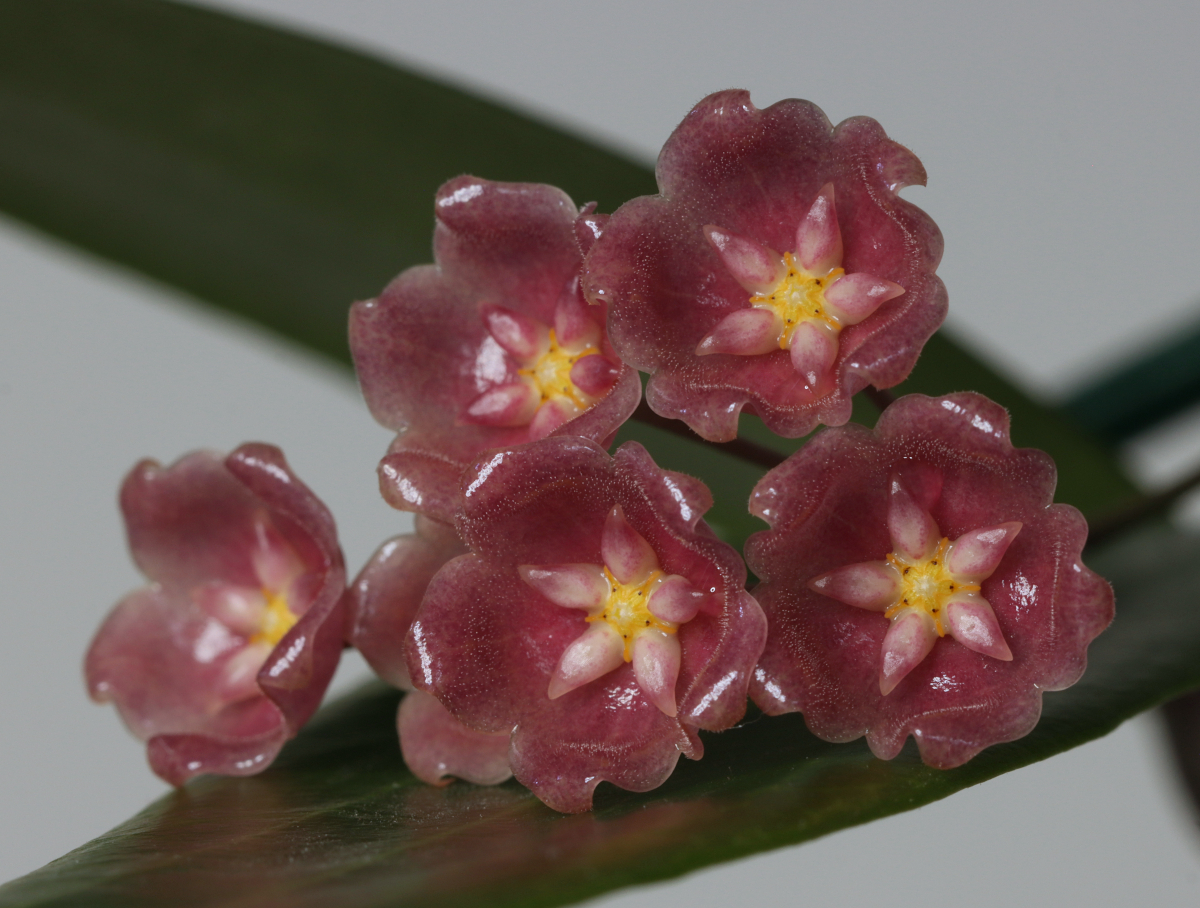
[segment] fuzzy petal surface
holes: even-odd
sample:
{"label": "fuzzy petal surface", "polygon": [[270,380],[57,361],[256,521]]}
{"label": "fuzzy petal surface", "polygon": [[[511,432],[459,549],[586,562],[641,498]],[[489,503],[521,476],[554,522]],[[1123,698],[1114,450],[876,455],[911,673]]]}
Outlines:
{"label": "fuzzy petal surface", "polygon": [[[978,394],[962,393],[939,398],[909,395],[889,406],[873,431],[854,425],[825,431],[761,480],[751,497],[751,510],[772,527],[750,538],[746,550],[748,565],[763,581],[754,590],[772,630],[752,687],[752,697],[768,714],[801,711],[814,734],[840,743],[865,735],[874,754],[888,760],[899,753],[907,736],[913,735],[926,763],[944,769],[962,764],[988,745],[1020,738],[1037,724],[1043,691],[1070,687],[1085,670],[1087,644],[1110,623],[1113,613],[1112,588],[1079,560],[1088,528],[1071,506],[1052,504],[1056,469],[1044,452],[1011,446],[1007,412]],[[1018,522],[1023,526],[977,594],[988,603],[1012,659],[970,650],[949,633],[885,695],[879,690],[884,640],[893,625],[881,614],[849,606],[810,588],[811,581],[851,565],[882,561],[893,549],[889,523],[894,477],[947,538]]]}
{"label": "fuzzy petal surface", "polygon": [[[120,496],[132,554],[150,583],[121,601],[98,630],[85,659],[85,677],[93,700],[114,703],[131,732],[148,742],[152,768],[175,785],[203,771],[242,775],[262,770],[314,712],[336,667],[342,649],[344,566],[332,517],[315,495],[294,476],[278,447],[247,443],[225,458],[207,452],[191,453],[166,469],[150,461],[138,464],[125,480]],[[242,608],[260,588],[284,597],[294,622],[272,646],[248,635],[253,617],[266,611],[259,603],[252,609]],[[232,591],[245,590],[241,606]]]}
{"label": "fuzzy petal surface", "polygon": [[[924,170],[911,152],[889,139],[875,120],[857,116],[834,127],[813,103],[789,99],[760,110],[745,91],[731,90],[710,95],[689,112],[661,151],[656,169],[660,194],[631,200],[613,214],[585,260],[584,292],[592,302],[609,304],[609,333],[623,361],[650,375],[646,401],[661,415],[681,419],[707,439],[724,442],[736,436],[738,415],[744,408],[761,416],[773,432],[793,438],[806,434],[819,424],[841,425],[850,418],[850,397],[867,385],[889,388],[908,376],[924,343],[946,317],[946,290],[934,273],[942,253],[942,237],[929,216],[895,194],[905,185],[925,184]],[[696,355],[697,347],[725,317],[747,305],[746,278],[756,267],[731,268],[705,230],[712,227],[767,249],[797,252],[798,231],[803,233],[801,254],[822,267],[834,257],[831,224],[837,226],[842,248],[840,265],[849,273],[862,273],[905,289],[841,332],[831,383],[814,388],[797,375],[785,349],[758,356]]]}
{"label": "fuzzy petal surface", "polygon": [[[743,716],[751,672],[765,639],[765,619],[755,600],[744,592],[745,567],[735,551],[715,538],[700,517],[712,505],[708,490],[695,479],[658,468],[641,446],[629,442],[610,457],[595,443],[583,438],[553,437],[532,444],[486,454],[464,475],[463,508],[456,527],[471,553],[447,563],[431,581],[409,636],[406,653],[415,686],[432,694],[465,726],[484,733],[512,732],[511,766],[517,778],[557,811],[576,812],[589,809],[595,785],[604,780],[637,792],[656,787],[670,774],[681,753],[696,759],[701,754],[697,728],[727,728]],[[650,696],[639,681],[634,664],[621,659],[618,646],[614,668],[551,696],[551,683],[566,653],[605,622],[588,623],[588,610],[558,604],[531,580],[531,565],[551,572],[570,565],[604,565],[606,543],[627,554],[625,526],[642,540],[665,575],[682,577],[700,599],[684,604],[695,613],[673,636],[680,653],[673,693],[677,716],[664,712],[668,692],[643,669]]]}
{"label": "fuzzy petal surface", "polygon": [[377,299],[355,304],[350,314],[350,344],[364,398],[377,421],[399,433],[380,465],[380,488],[389,504],[452,524],[457,508],[458,475],[483,451],[517,445],[538,437],[530,425],[532,400],[522,400],[523,406],[487,408],[496,389],[511,388],[545,341],[544,333],[557,326],[566,332],[565,345],[597,339],[616,376],[597,401],[581,413],[544,431],[607,442],[641,400],[637,372],[621,363],[605,337],[605,307],[587,306],[580,294],[581,235],[600,230],[604,219],[588,214],[588,225],[577,225],[581,212],[561,190],[540,184],[497,183],[463,175],[441,186],[435,204],[434,265],[413,267],[394,279]]}

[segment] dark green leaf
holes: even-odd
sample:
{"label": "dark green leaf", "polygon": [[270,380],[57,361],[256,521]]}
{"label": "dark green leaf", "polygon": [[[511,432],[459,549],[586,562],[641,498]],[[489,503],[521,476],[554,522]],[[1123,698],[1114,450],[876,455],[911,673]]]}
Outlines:
{"label": "dark green leaf", "polygon": [[0,2],[0,207],[20,219],[280,331],[347,363],[346,320],[349,302],[373,296],[402,268],[429,260],[435,189],[448,178],[470,171],[492,179],[546,182],[561,186],[579,202],[598,200],[608,211],[630,197],[656,191],[652,174],[642,166],[506,109],[359,54],[208,11],[152,0]]}
{"label": "dark green leaf", "polygon": [[1077,392],[1066,402],[1065,409],[1081,424],[1100,437],[1116,444],[1174,415],[1200,399],[1200,325],[1193,324],[1154,345],[1137,357],[1102,376]]}
{"label": "dark green leaf", "polygon": [[1074,689],[1046,695],[1044,718],[1031,736],[990,749],[959,770],[941,772],[926,768],[910,750],[892,762],[876,761],[861,744],[827,745],[808,735],[799,716],[754,719],[728,733],[706,736],[707,757],[696,764],[685,760],[665,786],[644,796],[601,786],[594,814],[568,817],[555,814],[514,783],[488,789],[457,783],[441,790],[417,783],[403,767],[391,728],[398,694],[373,686],[329,708],[259,778],[203,779],[161,800],[121,827],[0,891],[3,908],[203,906],[475,906],[550,906],[587,898],[625,885],[667,878],[704,865],[812,838],[841,828],[910,809],[1105,734],[1126,718],[1200,682],[1200,612],[1193,606],[1200,579],[1200,540],[1153,528],[1106,549],[1094,560],[1115,582],[1122,608],[1114,625],[1092,645],[1089,671]]}

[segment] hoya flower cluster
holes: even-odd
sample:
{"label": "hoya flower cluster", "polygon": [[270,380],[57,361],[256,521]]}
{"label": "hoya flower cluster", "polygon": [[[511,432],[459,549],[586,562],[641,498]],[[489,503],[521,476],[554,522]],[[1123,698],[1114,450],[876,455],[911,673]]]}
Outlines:
{"label": "hoya flower cluster", "polygon": [[[867,117],[832,125],[812,103],[790,100],[759,111],[744,92],[727,91],[702,100],[669,139],[658,160],[659,195],[632,200],[608,216],[550,186],[456,177],[435,196],[434,264],[411,268],[350,313],[350,342],[364,397],[375,419],[398,434],[378,466],[380,491],[393,507],[417,513],[414,533],[387,540],[347,585],[331,517],[273,447],[247,444],[227,457],[192,453],[170,468],[139,464],[121,491],[132,552],[151,584],[121,601],[99,632],[87,657],[88,686],[147,741],[154,771],[178,785],[199,772],[244,774],[261,771],[315,709],[344,645],[355,646],[384,680],[406,691],[397,718],[401,753],[414,774],[428,783],[518,781],[560,812],[587,811],[600,781],[641,792],[664,783],[681,757],[702,758],[705,733],[730,729],[753,701],[768,715],[800,710],[816,735],[840,743],[864,736],[877,757],[892,759],[911,734],[927,764],[948,769],[1035,726],[1043,692],[1071,685],[1083,671],[1087,644],[1112,620],[1112,590],[1079,561],[1087,527],[1073,508],[1053,504],[1054,466],[1042,452],[1012,448],[1005,411],[976,394],[900,398],[871,429],[847,424],[855,392],[901,383],[946,313],[946,293],[936,274],[942,239],[931,219],[896,194],[925,178],[920,162]],[[703,521],[713,497],[702,481],[658,465],[636,441],[608,450],[642,398],[638,370],[648,373],[647,404],[711,442],[734,439],[743,408],[789,438],[829,426],[757,484],[749,508],[771,527],[749,539],[744,560]],[[747,563],[762,582],[747,591]]]}

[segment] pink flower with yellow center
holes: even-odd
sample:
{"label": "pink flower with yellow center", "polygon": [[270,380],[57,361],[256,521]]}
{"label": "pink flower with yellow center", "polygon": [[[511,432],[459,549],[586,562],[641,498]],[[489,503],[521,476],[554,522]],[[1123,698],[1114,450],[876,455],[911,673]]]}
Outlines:
{"label": "pink flower with yellow center", "polygon": [[904,293],[903,286],[864,273],[846,274],[842,266],[843,247],[834,200],[834,184],[828,183],[821,190],[797,229],[793,251],[781,253],[752,239],[709,224],[703,231],[732,276],[749,294],[749,308],[737,310],[724,317],[697,346],[696,355],[729,354],[754,357],[780,350],[789,351],[791,365],[812,390],[827,391],[834,381],[833,367],[837,357],[841,329],[862,322],[884,303]]}
{"label": "pink flower with yellow center", "polygon": [[754,701],[768,714],[801,711],[811,731],[827,741],[844,742],[863,736],[877,757],[893,759],[912,734],[925,762],[940,769],[960,765],[991,744],[1013,740],[1031,732],[1040,716],[1042,693],[1070,687],[1085,670],[1087,645],[1113,618],[1111,587],[1080,562],[1088,527],[1074,507],[1053,503],[1056,469],[1044,452],[1011,447],[1007,412],[979,394],[961,393],[935,399],[911,394],[890,405],[873,431],[854,425],[825,430],[758,483],[750,509],[772,526],[747,541],[746,561],[762,581],[753,591],[768,616],[770,635],[750,690]]}
{"label": "pink flower with yellow center", "polygon": [[148,460],[136,466],[122,485],[121,500],[132,556],[151,584],[127,596],[113,609],[91,643],[84,666],[89,692],[97,702],[113,702],[130,730],[148,743],[148,758],[156,774],[177,785],[202,772],[247,776],[266,768],[287,739],[293,736],[315,710],[338,663],[342,647],[344,569],[333,520],[321,502],[291,472],[278,447],[247,443],[225,458],[206,452],[192,453],[166,469]]}
{"label": "pink flower with yellow center", "polygon": [[704,597],[682,576],[664,573],[651,546],[626,520],[619,503],[607,517],[601,539],[602,564],[522,565],[517,568],[523,580],[558,606],[586,611],[587,630],[566,647],[552,675],[547,696],[557,698],[630,662],[643,695],[669,717],[677,716],[675,692],[682,654],[677,636],[680,626],[694,618]]}
{"label": "pink flower with yellow center", "polygon": [[509,735],[476,732],[463,726],[430,694],[413,688],[404,656],[404,641],[431,578],[444,564],[467,551],[451,527],[417,515],[414,533],[393,537],[380,546],[350,585],[347,594],[347,642],[358,649],[375,672],[386,682],[407,692],[397,711],[397,728],[403,760],[416,777],[432,785],[446,785],[455,777],[478,784],[496,784],[512,777],[508,762]]}
{"label": "pink flower with yellow center", "polygon": [[435,696],[451,714],[474,732],[510,735],[509,759],[514,776],[553,808],[570,813],[590,809],[595,786],[603,780],[637,792],[657,787],[670,775],[681,753],[696,760],[704,751],[697,731],[727,729],[744,714],[747,683],[767,632],[762,612],[744,588],[745,567],[737,553],[714,536],[701,518],[712,502],[706,486],[692,478],[658,468],[639,444],[627,442],[611,457],[593,442],[581,438],[555,437],[485,455],[463,476],[463,506],[456,526],[470,552],[445,564],[431,580],[409,634],[406,656],[415,686]]}
{"label": "pink flower with yellow center", "polygon": [[981,595],[981,583],[992,575],[1023,524],[1017,520],[971,531],[952,541],[941,535],[934,518],[916,502],[898,475],[891,478],[887,524],[893,549],[884,560],[850,564],[809,580],[811,590],[853,606],[881,613],[892,622],[883,640],[880,664],[880,691],[886,696],[930,653],[938,639],[948,633],[965,648],[1007,662],[1013,658],[989,602]]}
{"label": "pink flower with yellow center", "polygon": [[391,505],[452,524],[459,493],[458,476],[480,452],[562,434],[586,437],[606,445],[639,404],[641,389],[637,373],[619,360],[605,336],[605,307],[588,306],[579,288],[582,257],[602,230],[606,217],[578,208],[560,189],[538,184],[500,183],[463,176],[441,186],[435,202],[434,263],[402,272],[376,299],[354,305],[350,319],[350,343],[363,394],[376,420],[399,433],[379,467],[381,490]]}
{"label": "pink flower with yellow center", "polygon": [[629,201],[613,214],[584,262],[584,290],[590,302],[609,306],[609,334],[621,360],[650,375],[646,402],[660,415],[680,419],[705,438],[719,442],[734,439],[741,410],[758,414],[775,433],[792,438],[808,434],[819,424],[841,425],[850,418],[852,396],[867,386],[892,387],[909,375],[923,345],[946,317],[946,291],[935,273],[942,251],[942,235],[926,214],[897,195],[904,186],[925,183],[925,171],[912,152],[889,139],[876,121],[860,116],[833,126],[815,104],[787,99],[760,111],[743,91],[723,91],[703,99],[686,117],[664,145],[655,170],[661,193]]}

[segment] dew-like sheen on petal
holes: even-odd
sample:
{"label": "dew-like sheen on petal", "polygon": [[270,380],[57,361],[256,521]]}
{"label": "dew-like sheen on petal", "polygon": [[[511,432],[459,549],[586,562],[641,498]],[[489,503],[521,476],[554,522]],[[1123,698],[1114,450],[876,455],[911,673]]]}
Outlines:
{"label": "dew-like sheen on petal", "polygon": [[896,601],[901,587],[898,573],[892,565],[884,561],[854,563],[826,573],[810,580],[808,584],[812,590],[849,605],[868,610],[881,612]]}
{"label": "dew-like sheen on petal", "polygon": [[648,630],[637,637],[632,646],[632,661],[635,676],[642,691],[653,704],[668,717],[675,717],[677,713],[675,690],[681,659],[680,646],[676,635],[656,630]]}
{"label": "dew-like sheen on petal", "polygon": [[946,622],[948,632],[957,640],[971,650],[1005,661],[1011,661],[1013,656],[1000,628],[990,604],[981,596],[964,595],[950,599],[946,606]]}
{"label": "dew-like sheen on petal", "polygon": [[701,356],[721,353],[748,356],[768,353],[780,349],[779,340],[783,327],[782,321],[774,311],[757,307],[752,307],[735,311],[720,321],[714,328],[696,347],[696,354]]}
{"label": "dew-like sheen on petal", "polygon": [[877,278],[865,273],[845,274],[833,283],[824,293],[826,309],[844,325],[858,324],[875,312],[882,304],[903,294],[905,289],[898,284]]}
{"label": "dew-like sheen on petal", "polygon": [[956,574],[971,580],[982,580],[992,574],[1022,527],[1021,521],[1014,521],[995,526],[971,531],[956,538],[948,558],[949,568]]}
{"label": "dew-like sheen on petal", "polygon": [[621,584],[633,584],[643,581],[658,567],[658,560],[653,550],[643,537],[629,525],[620,506],[616,505],[605,522],[601,543],[601,552],[606,565]]}
{"label": "dew-like sheen on petal", "polygon": [[605,622],[595,622],[565,650],[551,678],[547,696],[552,700],[604,675],[618,667],[624,662],[624,644],[620,635]]}
{"label": "dew-like sheen on petal", "polygon": [[712,225],[703,227],[704,234],[717,251],[723,263],[741,286],[751,294],[769,292],[783,276],[784,270],[780,254],[759,242]]}
{"label": "dew-like sheen on petal", "polygon": [[834,201],[834,186],[830,182],[823,186],[797,229],[796,244],[799,259],[805,269],[817,275],[823,275],[842,264],[843,244]]}
{"label": "dew-like sheen on petal", "polygon": [[939,529],[931,516],[912,496],[898,476],[893,476],[890,485],[887,525],[895,550],[911,561],[918,561],[929,557],[933,552],[940,537]]}
{"label": "dew-like sheen on petal", "polygon": [[791,335],[790,346],[790,357],[793,368],[801,375],[809,386],[816,389],[823,385],[837,356],[838,344],[836,335],[826,326],[810,320],[805,320],[795,327]]}
{"label": "dew-like sheen on petal", "polygon": [[938,639],[933,620],[923,612],[910,610],[900,616],[891,624],[884,638],[881,655],[880,690],[883,695],[889,695],[905,676],[926,658]]}
{"label": "dew-like sheen on petal", "polygon": [[564,607],[590,611],[600,609],[608,595],[609,585],[600,566],[584,563],[542,566],[518,565],[518,572],[523,580],[555,604]]}

